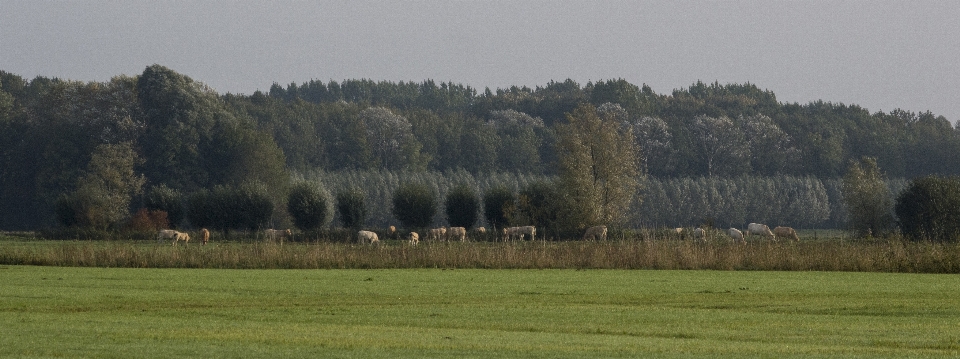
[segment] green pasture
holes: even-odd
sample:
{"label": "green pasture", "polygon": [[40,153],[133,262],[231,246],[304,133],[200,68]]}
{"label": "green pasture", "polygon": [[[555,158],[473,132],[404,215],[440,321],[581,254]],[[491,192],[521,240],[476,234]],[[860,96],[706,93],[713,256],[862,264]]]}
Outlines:
{"label": "green pasture", "polygon": [[85,357],[108,358],[165,357],[291,357],[314,358],[341,357],[475,357],[479,358],[688,357],[846,357],[955,357],[960,355],[960,279],[956,275],[828,272],[555,270],[465,270],[459,269],[305,270],[134,269],[0,266],[0,357]]}

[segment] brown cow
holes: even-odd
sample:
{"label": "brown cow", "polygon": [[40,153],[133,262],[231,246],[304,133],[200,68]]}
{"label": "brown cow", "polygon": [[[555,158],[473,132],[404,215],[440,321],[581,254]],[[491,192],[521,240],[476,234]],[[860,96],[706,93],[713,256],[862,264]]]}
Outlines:
{"label": "brown cow", "polygon": [[776,237],[785,237],[792,240],[796,241],[800,240],[796,232],[793,228],[789,227],[783,227],[779,226],[774,228],[773,232]]}
{"label": "brown cow", "polygon": [[606,240],[607,236],[607,227],[603,225],[589,227],[586,231],[583,237],[583,240]]}
{"label": "brown cow", "polygon": [[210,232],[205,228],[201,228],[200,233],[201,238],[202,242],[202,245],[206,245],[208,242],[210,238]]}

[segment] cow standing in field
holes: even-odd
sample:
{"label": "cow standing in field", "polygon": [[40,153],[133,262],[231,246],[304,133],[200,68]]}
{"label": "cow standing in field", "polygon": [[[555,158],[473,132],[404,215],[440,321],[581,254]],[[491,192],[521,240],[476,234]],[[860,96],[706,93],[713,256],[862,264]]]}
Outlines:
{"label": "cow standing in field", "polygon": [[705,230],[702,228],[696,227],[698,228],[694,228],[693,233],[693,237],[696,239],[702,240],[706,240],[705,234]]}
{"label": "cow standing in field", "polygon": [[466,229],[463,227],[451,227],[447,229],[447,235],[450,240],[458,240],[462,242],[466,240]]}
{"label": "cow standing in field", "polygon": [[444,237],[445,229],[441,228],[434,228],[432,229],[427,230],[426,240],[440,240]]}
{"label": "cow standing in field", "polygon": [[409,243],[412,245],[416,246],[419,242],[419,234],[416,232],[410,232],[409,237]]}
{"label": "cow standing in field", "polygon": [[599,226],[588,227],[582,239],[585,240],[606,240],[607,236],[607,227],[604,225],[597,225]]}
{"label": "cow standing in field", "polygon": [[157,238],[158,242],[160,242],[165,239],[174,239],[176,235],[177,231],[168,229],[159,230]]}
{"label": "cow standing in field", "polygon": [[745,244],[747,242],[745,242],[743,233],[739,230],[735,228],[729,228],[728,230],[728,234],[732,239],[735,244],[738,240]]}
{"label": "cow standing in field", "polygon": [[173,241],[173,245],[177,245],[178,241],[183,241],[185,245],[189,242],[190,238],[189,234],[182,232],[175,232]]}
{"label": "cow standing in field", "polygon": [[505,241],[511,241],[514,239],[523,240],[528,231],[531,233],[531,238],[535,232],[535,228],[531,226],[526,226],[522,227],[510,227],[502,229],[503,236]]}
{"label": "cow standing in field", "polygon": [[766,238],[770,239],[774,241],[776,240],[774,234],[767,225],[755,223],[751,223],[747,225],[746,234],[747,236],[754,235],[760,235]]}
{"label": "cow standing in field", "polygon": [[789,227],[783,227],[779,226],[774,228],[773,232],[776,237],[783,237],[799,242],[800,240],[796,232],[793,228]]}
{"label": "cow standing in field", "polygon": [[524,226],[520,227],[516,227],[517,229],[517,233],[519,236],[519,240],[524,240],[525,236],[529,235],[531,241],[535,240],[535,238],[536,230],[534,226]]}
{"label": "cow standing in field", "polygon": [[358,240],[360,244],[379,244],[379,240],[377,235],[375,232],[362,230],[358,232]]}
{"label": "cow standing in field", "polygon": [[210,238],[210,232],[205,228],[201,228],[200,232],[200,236],[202,241],[202,245],[206,245],[208,242]]}

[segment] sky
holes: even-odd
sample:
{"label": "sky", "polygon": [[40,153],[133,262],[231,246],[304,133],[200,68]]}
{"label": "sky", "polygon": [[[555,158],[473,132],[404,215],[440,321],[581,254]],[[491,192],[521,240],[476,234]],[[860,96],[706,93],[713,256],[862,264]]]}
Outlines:
{"label": "sky", "polygon": [[952,122],[960,121],[960,4],[954,1],[394,1],[68,1],[0,0],[0,70],[30,78],[41,76],[83,81],[106,81],[117,75],[138,75],[151,64],[161,64],[204,83],[221,93],[252,93],[278,83],[356,79],[420,82],[427,79],[469,85],[480,91],[515,86],[541,87],[552,81],[572,79],[583,85],[590,81],[621,79],[667,94],[698,82],[749,83],[774,92],[780,102],[805,104],[816,100],[859,105],[873,112],[898,109],[942,115]]}

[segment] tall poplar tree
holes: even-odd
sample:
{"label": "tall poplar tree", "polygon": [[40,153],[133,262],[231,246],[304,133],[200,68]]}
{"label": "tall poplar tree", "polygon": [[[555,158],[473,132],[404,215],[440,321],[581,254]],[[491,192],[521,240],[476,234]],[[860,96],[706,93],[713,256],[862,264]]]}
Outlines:
{"label": "tall poplar tree", "polygon": [[560,187],[571,217],[562,222],[577,229],[600,224],[623,224],[632,202],[638,194],[640,175],[637,156],[639,152],[631,129],[620,124],[615,119],[602,117],[593,105],[583,104],[568,114],[566,123],[559,125],[557,131]]}

